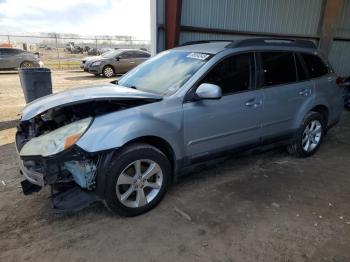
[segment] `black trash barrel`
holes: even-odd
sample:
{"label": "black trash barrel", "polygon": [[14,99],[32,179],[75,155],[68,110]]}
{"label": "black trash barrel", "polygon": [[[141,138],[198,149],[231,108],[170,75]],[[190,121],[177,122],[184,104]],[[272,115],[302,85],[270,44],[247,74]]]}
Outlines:
{"label": "black trash barrel", "polygon": [[21,84],[25,98],[26,103],[29,103],[34,100],[43,96],[47,95],[52,94],[52,86],[51,73],[50,69],[46,68],[20,68],[18,70]]}

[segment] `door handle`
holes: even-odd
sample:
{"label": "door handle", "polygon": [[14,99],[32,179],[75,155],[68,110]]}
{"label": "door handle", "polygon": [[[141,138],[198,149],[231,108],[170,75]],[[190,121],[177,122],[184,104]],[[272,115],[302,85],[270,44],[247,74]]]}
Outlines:
{"label": "door handle", "polygon": [[299,90],[299,95],[306,96],[308,96],[310,91],[309,89],[305,89],[300,91]]}
{"label": "door handle", "polygon": [[261,105],[262,103],[262,101],[258,101],[257,103],[256,99],[253,99],[248,101],[244,104],[248,107],[257,107]]}

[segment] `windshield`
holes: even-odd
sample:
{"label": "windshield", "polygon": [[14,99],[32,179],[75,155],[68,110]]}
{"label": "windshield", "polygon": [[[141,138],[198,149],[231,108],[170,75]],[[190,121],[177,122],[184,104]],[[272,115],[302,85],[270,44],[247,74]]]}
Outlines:
{"label": "windshield", "polygon": [[109,59],[111,59],[115,57],[116,56],[121,53],[121,51],[111,50],[113,51],[109,51],[107,52],[102,54],[102,57]]}
{"label": "windshield", "polygon": [[135,68],[121,78],[118,82],[119,85],[135,88],[144,91],[164,95],[171,95],[181,88],[185,82],[186,82],[209,60],[211,56],[207,54],[182,51],[166,51],[146,61],[139,66]]}

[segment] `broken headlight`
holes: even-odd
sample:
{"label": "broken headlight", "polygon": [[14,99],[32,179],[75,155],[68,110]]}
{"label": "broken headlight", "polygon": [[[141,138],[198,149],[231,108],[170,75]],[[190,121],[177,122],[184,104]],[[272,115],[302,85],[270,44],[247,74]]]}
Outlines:
{"label": "broken headlight", "polygon": [[89,117],[84,119],[74,122],[59,128],[51,132],[32,139],[24,145],[20,152],[20,156],[31,156],[35,155],[48,156],[53,155],[67,149],[76,143],[86,130],[89,126],[93,118]]}

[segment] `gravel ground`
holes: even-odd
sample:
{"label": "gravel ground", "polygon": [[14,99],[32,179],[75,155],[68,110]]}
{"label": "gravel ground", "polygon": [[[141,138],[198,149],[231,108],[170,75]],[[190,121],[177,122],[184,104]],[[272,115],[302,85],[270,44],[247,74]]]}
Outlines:
{"label": "gravel ground", "polygon": [[[15,122],[18,113],[24,104],[17,73],[0,73],[0,261],[176,261],[302,261],[341,262],[350,261],[350,112],[345,112],[339,125],[330,131],[318,153],[309,159],[291,158],[282,148],[259,154],[242,156],[215,163],[209,168],[194,173],[182,179],[172,187],[163,201],[156,209],[142,216],[131,218],[120,218],[98,204],[73,215],[66,216],[54,214],[50,208],[49,192],[47,188],[34,195],[25,197],[19,187],[21,179],[16,161],[14,145]],[[94,77],[79,71],[53,71],[54,92],[75,86],[107,82],[108,80]]]}

